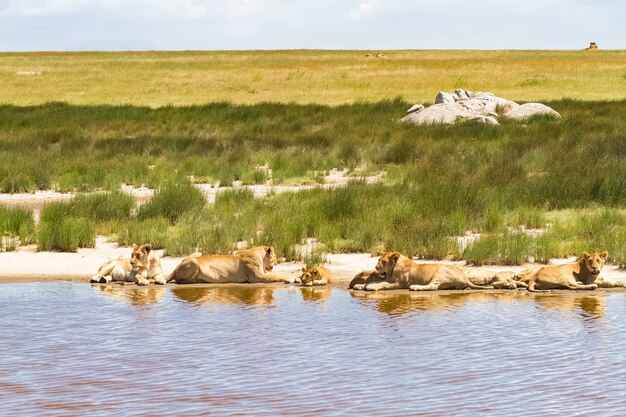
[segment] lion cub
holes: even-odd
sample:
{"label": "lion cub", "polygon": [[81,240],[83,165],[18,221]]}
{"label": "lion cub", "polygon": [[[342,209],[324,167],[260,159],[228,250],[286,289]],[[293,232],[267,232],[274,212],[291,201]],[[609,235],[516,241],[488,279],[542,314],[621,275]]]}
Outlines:
{"label": "lion cub", "polygon": [[320,265],[309,268],[302,268],[302,274],[300,278],[302,286],[318,286],[330,284],[332,282],[331,273],[328,269]]}
{"label": "lion cub", "polygon": [[131,258],[124,258],[108,261],[99,267],[98,273],[91,278],[90,282],[95,283],[106,283],[114,281],[136,282],[137,285],[149,285],[149,279],[153,279],[156,284],[165,284],[165,278],[162,272],[161,261],[157,252],[152,249],[152,245],[148,244],[134,244],[131,256]]}

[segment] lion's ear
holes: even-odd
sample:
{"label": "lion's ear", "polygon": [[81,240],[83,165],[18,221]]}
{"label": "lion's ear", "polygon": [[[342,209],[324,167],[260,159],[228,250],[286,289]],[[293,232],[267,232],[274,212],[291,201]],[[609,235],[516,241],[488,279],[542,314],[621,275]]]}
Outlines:
{"label": "lion's ear", "polygon": [[390,255],[390,260],[394,262],[397,262],[400,256],[400,253],[396,252],[395,252]]}
{"label": "lion's ear", "polygon": [[600,253],[600,256],[606,261],[608,257],[608,251],[604,251]]}
{"label": "lion's ear", "polygon": [[267,247],[267,255],[272,255],[274,252],[274,248],[272,246],[268,246],[270,247]]}
{"label": "lion's ear", "polygon": [[306,268],[304,267],[302,267],[302,272],[306,272]]}
{"label": "lion's ear", "polygon": [[587,252],[583,252],[582,257],[584,259],[588,259],[590,256],[591,255]]}
{"label": "lion's ear", "polygon": [[135,250],[140,247],[140,244],[136,243],[134,243],[132,247],[133,249],[134,250]]}
{"label": "lion's ear", "polygon": [[150,244],[145,244],[142,249],[146,254],[148,254],[150,253],[152,249],[152,245]]}

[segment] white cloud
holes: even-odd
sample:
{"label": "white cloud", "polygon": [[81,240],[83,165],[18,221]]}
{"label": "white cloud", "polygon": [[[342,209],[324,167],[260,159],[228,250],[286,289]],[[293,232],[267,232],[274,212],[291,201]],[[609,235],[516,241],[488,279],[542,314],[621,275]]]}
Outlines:
{"label": "white cloud", "polygon": [[356,8],[351,9],[348,14],[348,19],[357,19],[365,17],[372,15],[377,7],[377,2],[374,0],[368,0],[358,4]]}

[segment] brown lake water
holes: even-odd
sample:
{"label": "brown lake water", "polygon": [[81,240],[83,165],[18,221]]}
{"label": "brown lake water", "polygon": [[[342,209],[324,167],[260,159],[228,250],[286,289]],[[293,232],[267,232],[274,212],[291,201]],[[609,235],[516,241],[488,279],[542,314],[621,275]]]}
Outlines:
{"label": "brown lake water", "polygon": [[381,293],[354,293],[334,288],[315,289],[294,287],[232,286],[144,288],[61,283],[50,284],[35,283],[0,285],[0,416],[518,416],[626,416],[626,294],[535,295],[458,292],[453,294]]}

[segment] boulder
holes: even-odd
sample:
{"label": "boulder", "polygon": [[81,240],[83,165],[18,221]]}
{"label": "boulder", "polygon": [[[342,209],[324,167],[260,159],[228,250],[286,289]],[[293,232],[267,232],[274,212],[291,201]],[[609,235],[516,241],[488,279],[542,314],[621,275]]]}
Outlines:
{"label": "boulder", "polygon": [[435,104],[452,103],[456,102],[455,101],[454,96],[451,94],[443,91],[438,93],[435,99]]}
{"label": "boulder", "polygon": [[560,114],[551,108],[543,104],[539,103],[525,103],[527,104],[518,105],[507,110],[502,113],[503,116],[507,118],[520,121],[525,120],[534,116],[542,116],[544,115],[553,117],[557,119],[561,117]]}
{"label": "boulder", "polygon": [[412,113],[416,111],[420,111],[420,110],[424,109],[424,105],[422,104],[416,104],[407,110],[407,114]]}
{"label": "boulder", "polygon": [[442,92],[438,93],[432,106],[426,107],[420,104],[416,104],[409,109],[406,116],[399,120],[399,122],[421,125],[444,124],[453,124],[468,121],[494,125],[498,125],[500,116],[515,120],[524,120],[537,115],[548,115],[560,119],[559,113],[540,103],[529,103],[521,105],[515,102],[496,96],[489,92],[473,92],[461,89],[455,89],[452,93]]}

